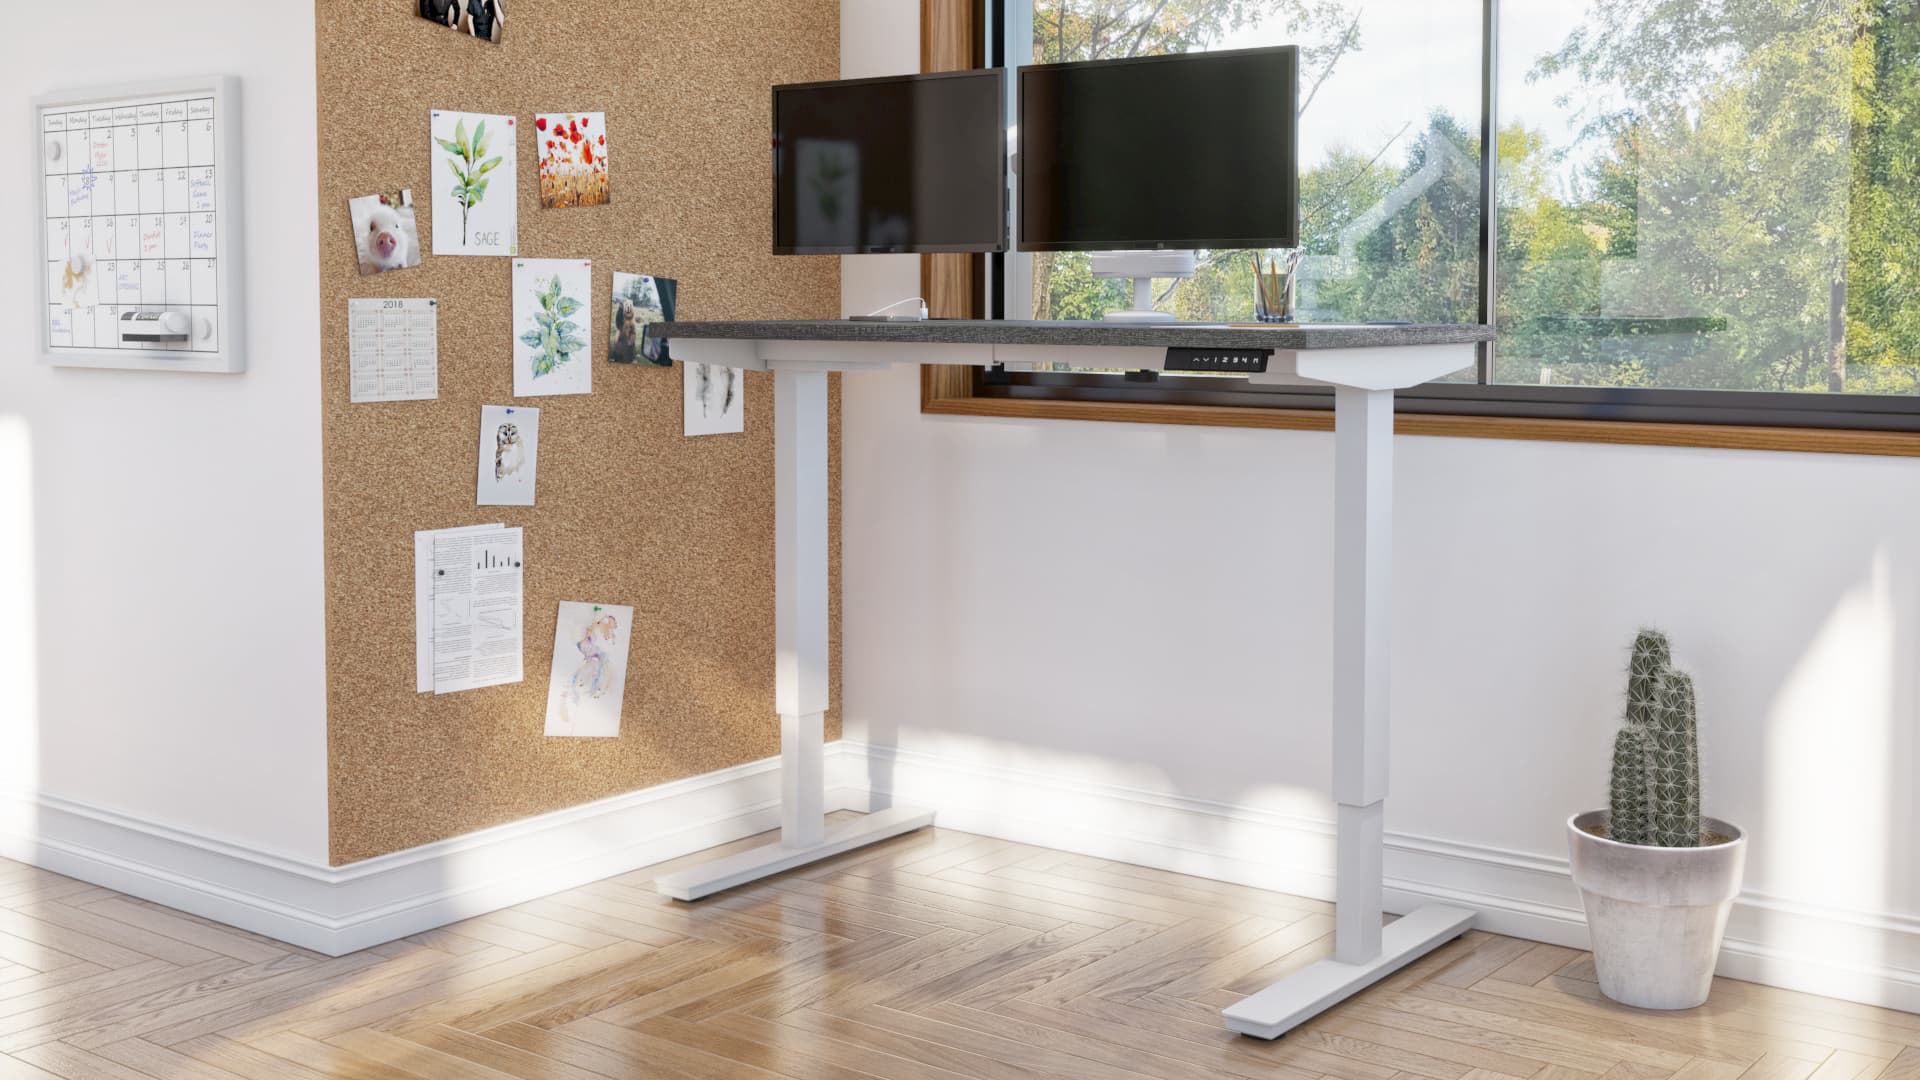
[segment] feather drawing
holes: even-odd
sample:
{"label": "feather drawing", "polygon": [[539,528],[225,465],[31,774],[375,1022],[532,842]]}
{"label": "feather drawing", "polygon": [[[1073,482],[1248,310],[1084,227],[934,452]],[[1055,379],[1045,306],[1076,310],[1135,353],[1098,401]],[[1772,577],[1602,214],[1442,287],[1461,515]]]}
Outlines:
{"label": "feather drawing", "polygon": [[710,408],[712,396],[712,368],[707,363],[697,363],[696,368],[696,395],[701,407],[702,416],[710,415]]}

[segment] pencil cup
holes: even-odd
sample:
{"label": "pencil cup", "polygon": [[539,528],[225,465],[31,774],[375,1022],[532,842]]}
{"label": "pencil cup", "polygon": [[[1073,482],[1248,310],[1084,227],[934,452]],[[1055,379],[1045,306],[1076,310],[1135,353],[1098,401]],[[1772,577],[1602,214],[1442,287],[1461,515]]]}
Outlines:
{"label": "pencil cup", "polygon": [[1265,323],[1290,323],[1295,321],[1296,274],[1292,271],[1280,272],[1261,271],[1255,279],[1255,313],[1257,321]]}

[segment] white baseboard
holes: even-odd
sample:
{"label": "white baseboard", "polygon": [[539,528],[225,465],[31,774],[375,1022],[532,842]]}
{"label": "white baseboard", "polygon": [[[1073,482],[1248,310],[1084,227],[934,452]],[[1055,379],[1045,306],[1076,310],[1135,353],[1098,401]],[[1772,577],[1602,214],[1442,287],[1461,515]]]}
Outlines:
{"label": "white baseboard", "polygon": [[[933,808],[939,824],[953,829],[1326,900],[1333,899],[1333,822],[882,747],[843,743],[832,776],[853,808],[866,809],[859,796],[869,790],[874,807],[898,801]],[[1910,1011],[1920,1011],[1920,918],[1798,904],[1747,891],[1736,902],[1717,968],[1724,976]],[[1400,833],[1388,833],[1385,859],[1387,909],[1398,913],[1435,900],[1476,909],[1480,929],[1580,949],[1588,946],[1584,914],[1565,859]]]}
{"label": "white baseboard", "polygon": [[[779,759],[769,758],[335,868],[265,852],[49,795],[0,795],[0,855],[331,955],[343,954],[724,843],[778,827]],[[846,809],[846,793],[829,792],[828,809]]]}
{"label": "white baseboard", "polygon": [[[778,760],[766,759],[336,868],[292,859],[49,796],[0,798],[0,854],[335,956],[775,828],[778,822]],[[1333,827],[1329,821],[845,741],[827,745],[827,808],[867,811],[902,802],[933,808],[939,823],[953,829],[1322,899],[1333,898]],[[1736,902],[1718,968],[1725,976],[1920,1012],[1920,918],[1807,905],[1748,892]],[[1564,859],[1390,832],[1385,859],[1388,909],[1402,912],[1433,899],[1474,908],[1481,929],[1578,948],[1586,947],[1585,920]]]}

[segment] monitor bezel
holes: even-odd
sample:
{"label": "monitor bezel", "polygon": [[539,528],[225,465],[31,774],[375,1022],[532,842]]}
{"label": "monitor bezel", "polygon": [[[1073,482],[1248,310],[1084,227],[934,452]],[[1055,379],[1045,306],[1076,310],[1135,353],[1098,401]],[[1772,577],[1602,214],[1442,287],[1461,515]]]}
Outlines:
{"label": "monitor bezel", "polygon": [[[941,72],[782,84],[771,87],[769,148],[772,239],[772,255],[997,253],[1009,251],[1009,205],[1006,128],[1007,68],[997,67]],[[784,246],[780,245],[779,152],[779,105],[781,92],[966,78],[991,79],[997,83],[996,98],[1000,103],[997,148],[999,160],[998,208],[999,238],[995,243],[957,244],[838,246]]]}
{"label": "monitor bezel", "polygon": [[[1299,50],[1296,44],[1239,49],[1027,65],[1017,68],[1016,158],[1015,197],[1018,208],[1015,250],[1022,252],[1102,251],[1271,248],[1297,248],[1299,244],[1299,142],[1298,138]],[[1174,63],[1276,54],[1288,54],[1294,75],[1291,103],[1294,119],[1288,130],[1293,144],[1290,155],[1295,167],[1288,181],[1293,209],[1291,235],[1259,237],[1209,237],[1143,238],[1088,241],[1035,241],[1028,236],[1029,219],[1025,211],[1027,188],[1025,107],[1028,101],[1026,80],[1030,74],[1129,65]]]}

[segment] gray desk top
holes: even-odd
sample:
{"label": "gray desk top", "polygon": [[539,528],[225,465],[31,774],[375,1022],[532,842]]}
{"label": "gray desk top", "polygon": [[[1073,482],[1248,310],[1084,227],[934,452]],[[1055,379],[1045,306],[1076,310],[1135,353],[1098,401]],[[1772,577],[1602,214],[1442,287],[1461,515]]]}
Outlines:
{"label": "gray desk top", "polygon": [[914,344],[984,344],[1131,347],[1260,348],[1295,350],[1454,344],[1491,340],[1492,327],[1474,324],[1416,325],[1304,325],[1296,327],[1250,328],[1208,324],[1171,324],[1135,325],[1088,322],[938,319],[921,322],[880,323],[834,320],[698,321],[648,324],[646,332],[649,337],[827,341]]}

